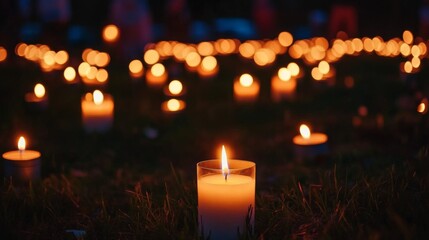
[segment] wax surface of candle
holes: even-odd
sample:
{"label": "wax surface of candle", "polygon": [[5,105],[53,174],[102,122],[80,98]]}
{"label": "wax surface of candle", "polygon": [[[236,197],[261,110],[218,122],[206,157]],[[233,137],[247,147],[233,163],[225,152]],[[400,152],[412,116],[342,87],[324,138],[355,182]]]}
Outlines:
{"label": "wax surface of candle", "polygon": [[90,117],[95,116],[93,117],[102,116],[108,116],[112,114],[113,113],[114,105],[113,100],[111,96],[107,94],[104,94],[104,98],[102,103],[101,104],[97,104],[93,101],[89,101],[84,98],[82,100],[82,112],[83,116],[88,117]]}
{"label": "wax surface of candle", "polygon": [[2,156],[3,158],[7,160],[20,161],[30,160],[38,158],[41,156],[40,152],[31,150],[25,150],[21,151],[17,150],[16,151],[12,151],[4,153]]}
{"label": "wax surface of candle", "polygon": [[326,134],[320,133],[311,133],[311,135],[307,138],[302,137],[304,136],[298,135],[293,138],[293,142],[298,145],[314,145],[321,144],[327,142],[328,138]]}
{"label": "wax surface of candle", "polygon": [[237,228],[239,228],[242,235],[245,225],[245,220],[250,206],[254,208],[255,204],[255,179],[248,176],[233,174],[228,175],[226,182],[223,174],[214,174],[201,177],[198,181],[198,201],[199,217],[201,217],[204,230],[206,236],[210,235],[212,239],[236,239],[238,235]]}

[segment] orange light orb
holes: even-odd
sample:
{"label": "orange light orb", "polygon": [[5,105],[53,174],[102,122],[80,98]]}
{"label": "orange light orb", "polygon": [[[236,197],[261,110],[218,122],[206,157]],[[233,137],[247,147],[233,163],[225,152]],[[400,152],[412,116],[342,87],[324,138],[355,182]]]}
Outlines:
{"label": "orange light orb", "polygon": [[64,75],[65,80],[69,82],[73,81],[76,77],[76,72],[74,68],[72,67],[67,67],[64,71],[63,75]]}
{"label": "orange light orb", "polygon": [[102,35],[104,41],[109,43],[113,43],[115,42],[119,39],[120,33],[119,28],[115,25],[112,24],[105,26],[103,30]]}
{"label": "orange light orb", "polygon": [[0,62],[4,61],[7,57],[7,51],[4,47],[0,47]]}

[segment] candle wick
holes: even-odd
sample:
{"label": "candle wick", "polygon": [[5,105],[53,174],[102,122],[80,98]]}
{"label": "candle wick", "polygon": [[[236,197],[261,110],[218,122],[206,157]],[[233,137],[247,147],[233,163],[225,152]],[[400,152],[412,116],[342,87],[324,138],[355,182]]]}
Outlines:
{"label": "candle wick", "polygon": [[24,150],[19,150],[19,155],[21,160],[22,159],[22,155]]}
{"label": "candle wick", "polygon": [[228,174],[226,172],[224,175],[225,179],[225,183],[227,180],[227,178]]}

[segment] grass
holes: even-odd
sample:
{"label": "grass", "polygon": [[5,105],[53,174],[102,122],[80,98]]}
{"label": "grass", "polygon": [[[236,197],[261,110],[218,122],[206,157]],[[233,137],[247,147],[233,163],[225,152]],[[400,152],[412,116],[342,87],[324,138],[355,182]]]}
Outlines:
{"label": "grass", "polygon": [[[1,234],[6,239],[74,239],[68,231],[85,231],[85,239],[204,239],[199,230],[198,222],[195,163],[216,156],[214,149],[222,143],[232,147],[231,157],[256,161],[257,167],[255,222],[254,231],[245,231],[240,238],[248,239],[426,239],[429,231],[429,143],[428,139],[429,126],[427,116],[416,113],[415,108],[418,100],[428,92],[426,61],[422,59],[423,66],[420,72],[403,80],[397,70],[401,59],[386,59],[373,55],[346,57],[335,64],[337,71],[336,86],[315,88],[309,75],[311,68],[298,60],[306,74],[299,82],[296,99],[280,103],[271,102],[269,94],[269,78],[277,69],[293,60],[285,56],[279,58],[274,66],[257,70],[252,62],[239,59],[235,56],[219,57],[221,70],[215,79],[204,81],[182,69],[181,77],[188,91],[183,99],[187,101],[187,110],[175,117],[164,116],[158,107],[165,97],[158,91],[148,88],[143,81],[136,81],[129,78],[126,64],[112,61],[109,71],[111,77],[106,91],[112,94],[115,100],[115,118],[112,130],[104,134],[84,133],[81,124],[79,99],[87,90],[84,85],[68,86],[59,80],[59,72],[43,73],[31,63],[15,59],[0,67],[0,89],[8,89],[0,98],[0,149],[2,153],[15,147],[11,140],[22,131],[29,136],[30,148],[42,151],[42,180],[22,185],[4,178],[0,186],[0,222]],[[292,137],[297,134],[297,126],[303,121],[311,123],[316,130],[326,132],[329,136],[330,153],[312,161],[294,162]],[[232,97],[232,78],[244,71],[252,71],[261,81],[261,97],[254,105],[246,106],[235,104]],[[38,81],[45,81],[50,100],[48,109],[42,113],[28,110],[21,97]],[[361,125],[351,124],[359,106],[367,106],[368,116],[359,116]],[[355,77],[354,88],[344,88],[343,81],[346,76]],[[72,62],[80,62],[80,57],[71,55]],[[404,107],[400,104],[405,99],[412,102]],[[383,125],[376,121],[379,116],[383,116]],[[165,60],[167,68],[173,64],[171,60]]]}
{"label": "grass", "polygon": [[[429,158],[427,145],[416,159],[398,164],[392,164],[375,175],[369,175],[362,169],[357,173],[350,174],[350,168],[345,164],[333,165],[326,169],[308,169],[309,179],[302,181],[293,176],[278,179],[286,183],[280,188],[258,186],[255,227],[254,234],[245,235],[243,239],[342,239],[346,238],[369,239],[421,239],[428,235],[429,224],[427,216],[429,212],[428,199],[429,195],[427,170]],[[81,178],[62,176],[51,176],[40,182],[34,182],[24,186],[17,186],[10,182],[4,182],[1,194],[1,217],[2,235],[10,239],[65,239],[67,229],[76,229],[85,230],[87,239],[199,239],[195,180],[184,179],[173,166],[168,179],[160,180],[129,182],[125,183],[118,177],[102,183],[98,181],[107,179]]]}

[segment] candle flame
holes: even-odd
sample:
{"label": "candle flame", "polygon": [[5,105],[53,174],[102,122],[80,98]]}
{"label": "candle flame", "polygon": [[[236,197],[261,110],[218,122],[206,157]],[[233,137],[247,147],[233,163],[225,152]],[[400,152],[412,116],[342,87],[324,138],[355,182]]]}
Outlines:
{"label": "candle flame", "polygon": [[224,145],[222,145],[222,159],[221,157],[222,163],[222,173],[225,177],[225,180],[227,180],[227,175],[228,177],[229,171],[228,162],[226,152]]}
{"label": "candle flame", "polygon": [[420,103],[417,108],[417,112],[418,112],[422,114],[426,114],[428,110],[428,107],[427,107],[429,103],[428,99],[426,98],[424,98]]}
{"label": "candle flame", "polygon": [[173,111],[178,111],[180,108],[180,104],[179,100],[173,98],[173,99],[168,100],[167,105],[168,110]]}
{"label": "candle flame", "polygon": [[41,98],[44,97],[44,96],[46,92],[45,88],[42,84],[38,83],[37,83],[34,88],[34,93],[37,98]]}
{"label": "candle flame", "polygon": [[178,80],[175,80],[171,81],[168,87],[169,90],[171,94],[176,95],[180,94],[182,92],[183,88],[183,87],[182,83]]}
{"label": "candle flame", "polygon": [[285,81],[289,81],[291,78],[291,73],[289,69],[285,68],[280,68],[278,71],[278,78],[279,76],[280,80]]}
{"label": "candle flame", "polygon": [[96,105],[101,105],[103,102],[104,98],[103,93],[99,90],[95,90],[93,93],[93,100]]}
{"label": "candle flame", "polygon": [[20,151],[24,151],[26,147],[26,142],[24,137],[22,136],[21,135],[18,141],[18,150]]}
{"label": "candle flame", "polygon": [[301,124],[300,127],[299,131],[300,131],[301,136],[305,139],[309,139],[311,134],[311,132],[308,126],[304,124]]}
{"label": "candle flame", "polygon": [[246,74],[242,74],[239,79],[240,84],[245,87],[250,87],[252,85],[253,81],[253,77],[249,74],[245,73]]}

